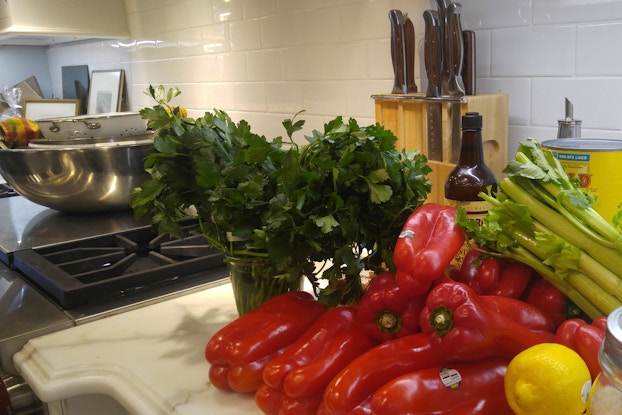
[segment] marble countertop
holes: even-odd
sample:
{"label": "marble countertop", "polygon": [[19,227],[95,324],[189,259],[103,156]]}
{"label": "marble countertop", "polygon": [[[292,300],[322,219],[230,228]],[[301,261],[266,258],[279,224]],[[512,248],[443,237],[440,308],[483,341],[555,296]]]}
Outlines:
{"label": "marble countertop", "polygon": [[129,413],[149,415],[168,414],[189,415],[211,413],[223,415],[262,414],[253,402],[253,396],[220,391],[211,386],[208,379],[209,365],[204,358],[203,351],[208,340],[216,331],[237,317],[231,288],[229,283],[195,293],[40,337],[29,341],[13,358],[16,368],[43,402],[53,402],[87,394],[105,394],[119,402]]}

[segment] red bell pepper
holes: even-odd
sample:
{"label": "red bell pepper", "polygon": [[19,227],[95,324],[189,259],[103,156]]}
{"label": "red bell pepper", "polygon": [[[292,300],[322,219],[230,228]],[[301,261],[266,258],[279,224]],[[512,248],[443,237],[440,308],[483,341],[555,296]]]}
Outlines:
{"label": "red bell pepper", "polygon": [[539,308],[550,316],[557,328],[563,321],[567,319],[567,311],[570,304],[569,303],[566,296],[545,279],[537,274],[525,293],[525,301]]}
{"label": "red bell pepper", "polygon": [[496,358],[489,358],[480,361],[436,366],[407,374],[396,378],[379,389],[372,397],[370,406],[371,414],[377,415],[394,414],[485,415],[514,415],[507,402],[504,389],[504,376],[507,370],[508,360]]}
{"label": "red bell pepper", "polygon": [[382,342],[412,334],[420,331],[419,324],[419,315],[425,301],[425,295],[412,297],[405,294],[397,284],[394,273],[386,271],[375,276],[371,281],[362,296],[356,308],[356,317],[368,334],[378,342]]}
{"label": "red bell pepper", "polygon": [[444,362],[444,355],[431,347],[429,336],[422,333],[418,333],[385,342],[360,355],[350,363],[336,376],[332,379],[326,388],[320,408],[320,413],[328,415],[348,415],[368,413],[368,407],[372,394],[382,386],[397,377],[411,372],[439,365]]}
{"label": "red bell pepper", "polygon": [[426,305],[422,311],[420,324],[423,332],[429,335],[432,346],[444,354],[446,361],[469,361],[478,360],[489,357],[498,357],[510,359],[520,352],[536,344],[553,341],[554,335],[548,332],[534,331],[513,319],[503,314],[492,310],[484,304],[474,290],[465,284],[457,282],[451,282],[438,285],[431,290],[426,299]]}
{"label": "red bell pepper", "polygon": [[[298,415],[315,415],[325,389],[333,378],[354,359],[377,344],[367,334],[359,324],[353,307],[343,306],[330,309],[321,316],[282,354],[271,360],[264,369],[263,376],[264,383],[275,391],[268,390],[267,394],[295,408]],[[267,414],[284,414],[285,408],[277,403],[256,394],[255,400],[262,411]],[[275,407],[279,407],[279,412],[273,412]],[[263,393],[268,388],[261,388]]]}
{"label": "red bell pepper", "polygon": [[600,317],[590,324],[581,319],[569,319],[564,321],[559,327],[556,333],[555,340],[559,343],[569,347],[580,355],[586,363],[589,369],[593,382],[601,371],[601,367],[598,358],[599,350],[604,340],[606,329],[602,329],[604,321],[606,325],[606,317]]}
{"label": "red bell pepper", "polygon": [[236,319],[219,330],[211,337],[205,348],[205,358],[210,364],[209,377],[214,386],[220,389],[241,392],[254,392],[262,382],[262,374],[266,364],[299,338],[313,321],[326,311],[326,307],[316,300],[308,292],[289,292],[270,299],[250,312]]}
{"label": "red bell pepper", "polygon": [[455,224],[456,208],[433,203],[426,203],[415,210],[406,221],[395,245],[393,258],[396,269],[396,280],[401,289],[407,294],[412,296],[423,295],[428,291],[433,281],[442,275],[466,239],[463,230]]}
{"label": "red bell pepper", "polygon": [[455,277],[457,281],[470,285],[478,295],[497,295],[515,298],[519,298],[524,292],[532,278],[533,273],[533,269],[527,265],[516,261],[499,259],[485,256],[474,248],[470,248],[466,254],[460,270]]}

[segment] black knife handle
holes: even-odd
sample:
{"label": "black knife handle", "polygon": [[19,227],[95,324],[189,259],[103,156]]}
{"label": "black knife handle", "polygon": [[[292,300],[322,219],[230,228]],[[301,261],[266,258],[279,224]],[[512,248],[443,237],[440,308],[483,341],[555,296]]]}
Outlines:
{"label": "black knife handle", "polygon": [[436,0],[438,16],[440,27],[440,39],[442,39],[440,50],[441,57],[442,73],[443,80],[446,84],[449,76],[449,72],[448,59],[446,55],[448,50],[447,27],[447,11],[448,7],[452,0]]}
{"label": "black knife handle", "polygon": [[476,95],[477,91],[476,84],[476,35],[474,31],[468,30],[463,30],[464,50],[464,57],[463,80],[465,88],[465,95]]}
{"label": "black knife handle", "polygon": [[404,32],[404,16],[402,11],[393,9],[395,10],[390,10],[388,15],[391,25],[391,51],[394,74],[394,85],[391,93],[406,93],[406,75],[404,69],[405,66],[404,45],[405,40],[403,36]]}
{"label": "black knife handle", "polygon": [[416,50],[415,45],[415,32],[413,23],[411,19],[405,16],[404,30],[405,34],[405,55],[406,63],[405,67],[406,73],[406,84],[408,93],[412,93],[417,92],[417,86],[415,82],[415,54]]}
{"label": "black knife handle", "polygon": [[447,55],[449,68],[448,91],[449,95],[465,95],[465,90],[462,78],[462,70],[464,55],[463,37],[460,16],[462,6],[458,3],[450,3],[447,9],[447,27],[448,51]]}
{"label": "black knife handle", "polygon": [[426,96],[431,97],[438,97],[442,95],[442,44],[444,43],[440,33],[440,22],[438,12],[431,10],[425,10],[423,15],[425,26],[424,51],[424,59],[426,72],[428,79],[428,87],[426,92]]}

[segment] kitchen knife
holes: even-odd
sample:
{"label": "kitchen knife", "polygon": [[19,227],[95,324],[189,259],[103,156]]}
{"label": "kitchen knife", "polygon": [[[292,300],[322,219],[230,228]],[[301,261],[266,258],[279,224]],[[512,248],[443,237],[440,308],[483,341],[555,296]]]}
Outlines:
{"label": "kitchen knife", "polygon": [[407,15],[398,10],[392,10],[388,13],[391,24],[391,50],[394,73],[394,85],[391,93],[410,93],[417,92],[417,88],[414,77],[415,39],[414,25]]}
{"label": "kitchen knife", "polygon": [[[447,86],[449,95],[456,97],[464,96],[465,92],[462,78],[463,56],[463,36],[460,18],[461,6],[459,3],[451,3],[447,5],[446,14],[446,35],[447,41],[446,60],[449,70],[449,76]],[[451,163],[457,163],[459,159],[461,140],[461,103],[457,101],[453,101],[449,106],[452,127],[451,136]]]}
{"label": "kitchen knife", "polygon": [[425,25],[424,54],[425,68],[428,79],[428,85],[426,93],[426,97],[431,98],[426,102],[427,118],[427,129],[428,139],[427,158],[430,160],[442,161],[442,102],[433,100],[442,96],[442,49],[443,39],[441,36],[441,24],[438,12],[433,10],[426,10],[423,14]]}
{"label": "kitchen knife", "polygon": [[446,60],[449,74],[448,83],[448,94],[460,96],[465,94],[464,86],[462,78],[462,70],[464,54],[463,45],[463,38],[460,13],[462,5],[458,3],[450,3],[447,8],[446,13],[447,24],[446,25],[446,33],[447,39]]}
{"label": "kitchen knife", "polygon": [[442,80],[443,92],[447,93],[447,83],[449,76],[449,69],[446,54],[446,50],[448,49],[447,28],[447,10],[448,6],[451,2],[451,0],[436,0],[438,17],[440,26],[440,39],[442,39],[440,48],[442,72]]}
{"label": "kitchen knife", "polygon": [[394,9],[389,11],[389,18],[391,25],[391,52],[394,75],[394,85],[391,93],[405,93],[407,89],[406,82],[406,69],[405,48],[404,23],[405,21],[403,13],[399,10]]}
{"label": "kitchen knife", "polygon": [[463,33],[464,57],[463,72],[463,77],[462,75],[466,95],[476,95],[477,91],[476,86],[476,36],[474,31],[468,30],[464,30]]}
{"label": "kitchen knife", "polygon": [[413,93],[418,91],[415,81],[415,51],[416,49],[414,24],[407,14],[405,14],[404,30],[405,46],[405,52],[406,66],[405,64],[407,93]]}

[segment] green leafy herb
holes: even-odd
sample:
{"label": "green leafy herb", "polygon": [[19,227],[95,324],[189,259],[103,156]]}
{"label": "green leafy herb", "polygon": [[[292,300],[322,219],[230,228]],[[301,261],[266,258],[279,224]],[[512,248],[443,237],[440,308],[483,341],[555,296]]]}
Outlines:
{"label": "green leafy herb", "polygon": [[[176,87],[167,91],[160,87],[150,87],[147,93],[158,103],[152,108],[144,108],[141,113],[155,133],[154,150],[145,161],[145,167],[152,177],[133,193],[132,206],[137,217],[149,217],[160,233],[179,234],[178,220],[192,214],[199,219],[202,232],[212,245],[229,257],[269,259],[268,271],[276,278],[294,279],[304,274],[320,292],[320,299],[330,305],[358,300],[362,292],[360,274],[363,269],[375,271],[388,267],[393,270],[392,251],[398,235],[409,214],[424,202],[431,188],[426,176],[431,170],[424,156],[416,151],[398,152],[395,148],[396,137],[378,124],[361,128],[353,118],[346,122],[340,116],[326,124],[323,132],[315,131],[302,148],[294,143],[293,134],[303,128],[304,120],[285,120],[283,124],[289,140],[278,137],[269,140],[252,132],[247,121],[233,122],[224,111],[215,110],[195,119],[186,117],[184,108],[170,106],[169,101],[181,93]],[[319,277],[327,280],[326,284],[318,284]]]}

